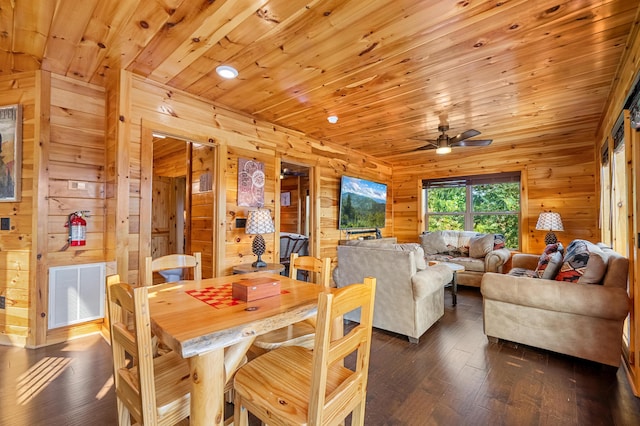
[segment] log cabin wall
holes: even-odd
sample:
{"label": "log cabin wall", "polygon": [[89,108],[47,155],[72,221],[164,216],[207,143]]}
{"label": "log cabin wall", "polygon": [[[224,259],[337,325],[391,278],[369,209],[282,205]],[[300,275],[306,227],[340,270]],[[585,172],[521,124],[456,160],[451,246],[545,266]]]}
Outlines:
{"label": "log cabin wall", "polygon": [[[244,229],[235,227],[235,219],[245,217],[249,208],[237,206],[237,191],[238,159],[245,158],[263,162],[266,177],[263,207],[271,209],[273,216],[278,220],[279,204],[274,202],[279,195],[280,158],[315,167],[319,222],[314,231],[318,237],[317,255],[335,257],[340,233],[338,229],[338,201],[340,177],[345,174],[391,184],[391,167],[362,154],[338,147],[331,147],[296,132],[231,111],[197,97],[166,88],[123,71],[109,82],[108,99],[108,182],[114,184],[114,196],[107,201],[116,218],[114,231],[119,273],[128,277],[129,282],[136,283],[139,279],[139,259],[149,253],[149,238],[139,226],[141,213],[140,191],[146,184],[143,178],[148,147],[140,143],[149,127],[198,142],[215,144],[220,169],[213,172],[214,189],[218,181],[223,193],[214,196],[215,203],[223,203],[224,207],[216,225],[219,238],[225,241],[214,248],[213,261],[220,265],[215,275],[230,274],[232,266],[256,260],[251,251],[252,236],[246,235]],[[268,246],[264,258],[268,262],[277,259],[276,233],[264,236]],[[387,205],[387,227],[382,230],[383,235],[391,235],[392,225],[391,203]]]}
{"label": "log cabin wall", "polygon": [[[104,240],[104,165],[105,161],[104,134],[105,100],[102,88],[45,72],[39,71],[0,77],[0,105],[22,104],[22,190],[20,201],[13,203],[0,203],[0,216],[11,218],[11,230],[0,232],[0,273],[5,278],[0,283],[0,294],[6,297],[6,309],[0,310],[0,343],[33,347],[65,340],[74,335],[100,330],[102,321],[95,321],[78,326],[48,330],[48,267],[105,261]],[[78,210],[89,210],[87,245],[81,248],[67,247],[68,230],[65,226],[69,214]]]}
{"label": "log cabin wall", "polygon": [[35,304],[36,262],[33,254],[36,243],[34,229],[35,223],[33,219],[37,206],[38,196],[34,197],[34,188],[37,178],[35,174],[34,153],[38,118],[41,105],[40,98],[41,81],[39,73],[25,73],[9,76],[0,76],[0,105],[9,105],[18,104],[22,105],[22,169],[20,201],[16,202],[0,202],[0,217],[10,218],[10,230],[0,230],[0,296],[5,296],[5,308],[0,310],[0,344],[13,344],[21,346],[34,343],[29,334],[30,326],[35,325],[33,321]]}
{"label": "log cabin wall", "polygon": [[[630,261],[629,270],[629,283],[628,287],[631,300],[630,310],[632,323],[629,328],[631,343],[627,345],[628,352],[623,358],[626,371],[635,396],[640,396],[640,351],[638,347],[640,340],[640,299],[638,295],[640,291],[639,278],[640,274],[640,176],[638,169],[640,162],[640,135],[637,130],[630,129],[625,138],[625,145],[631,143],[633,150],[632,158],[628,158],[628,163],[635,169],[631,169],[633,196],[628,205],[629,222],[628,239],[629,249],[627,255]],[[640,73],[640,25],[637,21],[629,35],[630,47],[625,53],[611,91],[601,124],[595,139],[596,155],[599,159],[602,145],[607,143],[611,148],[612,144],[610,136],[616,122],[622,113],[627,98],[632,91]],[[597,198],[600,199],[600,184],[597,186]],[[599,173],[600,164],[597,160],[596,165]]]}
{"label": "log cabin wall", "polygon": [[[105,119],[106,101],[104,88],[51,73],[50,140],[48,151],[43,153],[46,165],[40,176],[40,182],[46,177],[48,182],[47,203],[38,208],[38,224],[46,225],[47,249],[39,252],[47,269],[51,267],[113,261],[105,256],[105,216],[106,212],[105,195]],[[86,246],[69,246],[67,222],[70,213],[88,210]],[[64,341],[73,336],[98,331],[102,328],[102,320],[96,320],[85,324],[58,328],[46,332],[46,344]],[[48,297],[48,273],[38,272],[38,292],[46,301]],[[47,315],[42,316],[37,314],[38,330],[47,330]],[[48,313],[48,307],[41,312]]]}
{"label": "log cabin wall", "polygon": [[597,242],[599,238],[598,223],[598,198],[596,192],[596,167],[594,159],[594,138],[568,138],[564,140],[548,140],[542,135],[536,141],[513,145],[508,149],[488,147],[476,148],[460,148],[447,155],[433,155],[426,158],[422,165],[407,167],[394,167],[393,179],[394,207],[394,235],[401,241],[418,241],[418,235],[424,228],[422,210],[421,179],[462,176],[513,171],[521,171],[521,185],[523,189],[521,220],[521,251],[540,254],[545,246],[544,241],[545,231],[536,231],[535,227],[540,212],[550,210],[560,212],[565,230],[557,233],[559,240],[566,244],[577,238]]}

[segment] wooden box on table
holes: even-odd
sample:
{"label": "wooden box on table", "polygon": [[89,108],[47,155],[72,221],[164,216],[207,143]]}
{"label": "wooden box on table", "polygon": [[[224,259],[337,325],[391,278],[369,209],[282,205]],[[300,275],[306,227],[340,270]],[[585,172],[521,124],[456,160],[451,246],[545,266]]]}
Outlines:
{"label": "wooden box on table", "polygon": [[280,294],[280,282],[276,279],[265,277],[258,277],[260,278],[242,279],[232,283],[232,296],[233,298],[249,302],[255,300],[275,296]]}

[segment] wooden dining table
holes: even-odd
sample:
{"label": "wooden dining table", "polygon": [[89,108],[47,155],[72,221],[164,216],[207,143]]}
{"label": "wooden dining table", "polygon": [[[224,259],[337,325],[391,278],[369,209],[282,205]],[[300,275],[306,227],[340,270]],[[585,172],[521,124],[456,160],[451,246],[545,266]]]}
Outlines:
{"label": "wooden dining table", "polygon": [[[222,425],[224,421],[224,386],[244,358],[247,351],[257,336],[316,315],[319,292],[336,290],[325,289],[321,286],[266,272],[248,274],[228,276],[191,281],[182,281],[153,286],[149,291],[149,302],[152,330],[165,344],[189,361],[191,386],[191,400],[190,425]],[[228,291],[232,283],[258,277],[268,277],[279,281],[281,294],[249,302],[232,299]]]}

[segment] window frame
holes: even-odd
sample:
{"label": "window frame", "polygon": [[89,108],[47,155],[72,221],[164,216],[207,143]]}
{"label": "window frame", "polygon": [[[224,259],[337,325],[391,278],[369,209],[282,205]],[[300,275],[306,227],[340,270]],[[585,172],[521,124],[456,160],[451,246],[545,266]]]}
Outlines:
{"label": "window frame", "polygon": [[[476,175],[431,179],[423,179],[422,183],[424,215],[425,219],[425,230],[429,231],[429,222],[430,216],[438,217],[451,216],[464,216],[464,231],[474,231],[474,217],[479,216],[495,216],[499,215],[510,216],[515,216],[517,220],[517,230],[518,234],[517,243],[518,247],[508,247],[513,250],[520,250],[520,246],[522,241],[522,228],[521,215],[523,207],[522,190],[522,175],[520,171],[508,172],[484,175]],[[518,183],[519,189],[519,209],[516,211],[490,211],[473,212],[473,186],[487,184],[499,184],[501,183]],[[465,211],[445,212],[429,212],[429,189],[452,187],[461,187],[465,186]]]}

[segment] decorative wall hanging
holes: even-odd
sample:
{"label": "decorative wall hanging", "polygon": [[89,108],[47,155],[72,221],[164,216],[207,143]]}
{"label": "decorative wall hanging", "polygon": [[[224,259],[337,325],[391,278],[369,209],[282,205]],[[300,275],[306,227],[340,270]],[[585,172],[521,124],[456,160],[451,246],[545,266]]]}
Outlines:
{"label": "decorative wall hanging", "polygon": [[21,146],[22,142],[21,133],[22,124],[21,117],[21,105],[9,105],[11,106],[0,107],[0,202],[15,202],[20,200],[21,190]]}
{"label": "decorative wall hanging", "polygon": [[238,198],[237,202],[238,206],[255,207],[262,207],[264,204],[264,185],[265,181],[264,166],[262,162],[240,158],[238,161]]}

